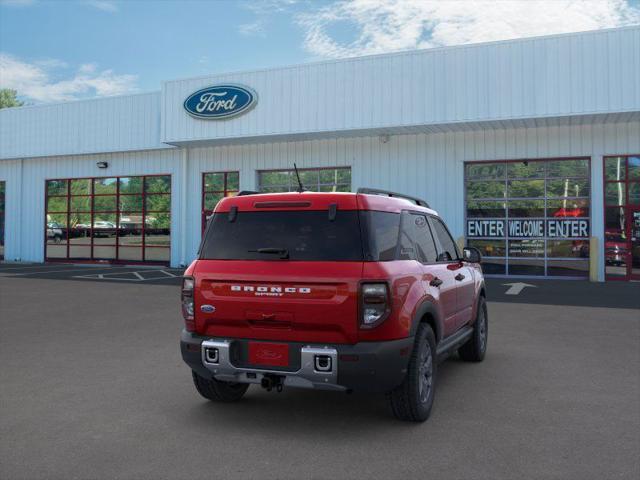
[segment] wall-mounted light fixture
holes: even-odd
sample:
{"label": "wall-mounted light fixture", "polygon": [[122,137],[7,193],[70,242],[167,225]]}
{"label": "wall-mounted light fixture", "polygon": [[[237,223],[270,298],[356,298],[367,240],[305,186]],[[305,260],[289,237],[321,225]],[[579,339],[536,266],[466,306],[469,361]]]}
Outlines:
{"label": "wall-mounted light fixture", "polygon": [[389,142],[390,137],[389,134],[381,134],[379,137],[381,143],[385,144]]}
{"label": "wall-mounted light fixture", "polygon": [[108,162],[97,162],[96,164],[98,168],[103,169],[109,168],[108,167]]}

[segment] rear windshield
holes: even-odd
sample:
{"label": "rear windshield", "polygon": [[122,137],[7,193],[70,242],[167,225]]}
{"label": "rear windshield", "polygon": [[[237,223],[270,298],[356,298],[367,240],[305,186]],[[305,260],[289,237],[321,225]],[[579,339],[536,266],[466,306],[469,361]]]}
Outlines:
{"label": "rear windshield", "polygon": [[322,211],[286,211],[238,212],[232,222],[228,213],[216,213],[212,218],[202,245],[200,255],[200,259],[223,260],[260,260],[337,261],[361,261],[364,259],[358,211],[337,211],[334,219],[330,220],[328,210]]}

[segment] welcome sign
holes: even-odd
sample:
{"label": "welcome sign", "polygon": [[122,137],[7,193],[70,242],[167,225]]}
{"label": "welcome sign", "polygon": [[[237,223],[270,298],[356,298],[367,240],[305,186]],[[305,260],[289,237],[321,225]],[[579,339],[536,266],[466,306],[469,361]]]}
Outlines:
{"label": "welcome sign", "polygon": [[515,219],[511,220],[495,219],[471,219],[467,220],[466,231],[468,238],[502,238],[506,237],[515,238],[538,238],[542,237],[555,238],[589,238],[589,219]]}
{"label": "welcome sign", "polygon": [[196,118],[216,120],[221,119],[225,119],[245,113],[249,110],[254,107],[257,102],[257,94],[251,89],[245,86],[233,84],[225,84],[223,85],[215,85],[201,89],[193,93],[185,100],[183,105],[188,114]]}

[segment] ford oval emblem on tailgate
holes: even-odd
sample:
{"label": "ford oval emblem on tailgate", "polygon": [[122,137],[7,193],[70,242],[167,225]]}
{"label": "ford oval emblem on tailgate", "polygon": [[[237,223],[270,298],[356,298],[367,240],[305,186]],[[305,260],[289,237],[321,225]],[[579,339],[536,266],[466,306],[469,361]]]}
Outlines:
{"label": "ford oval emblem on tailgate", "polygon": [[216,311],[215,307],[211,305],[205,304],[200,307],[202,312],[205,313],[212,313]]}

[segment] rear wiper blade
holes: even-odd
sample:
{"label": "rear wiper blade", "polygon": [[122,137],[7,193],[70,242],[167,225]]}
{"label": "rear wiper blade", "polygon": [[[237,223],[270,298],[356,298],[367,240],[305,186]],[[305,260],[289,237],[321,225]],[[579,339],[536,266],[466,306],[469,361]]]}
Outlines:
{"label": "rear wiper blade", "polygon": [[253,250],[249,250],[249,252],[254,253],[273,254],[279,254],[281,259],[287,259],[289,258],[289,254],[288,250],[283,248],[278,248],[269,247],[265,248],[261,248]]}

